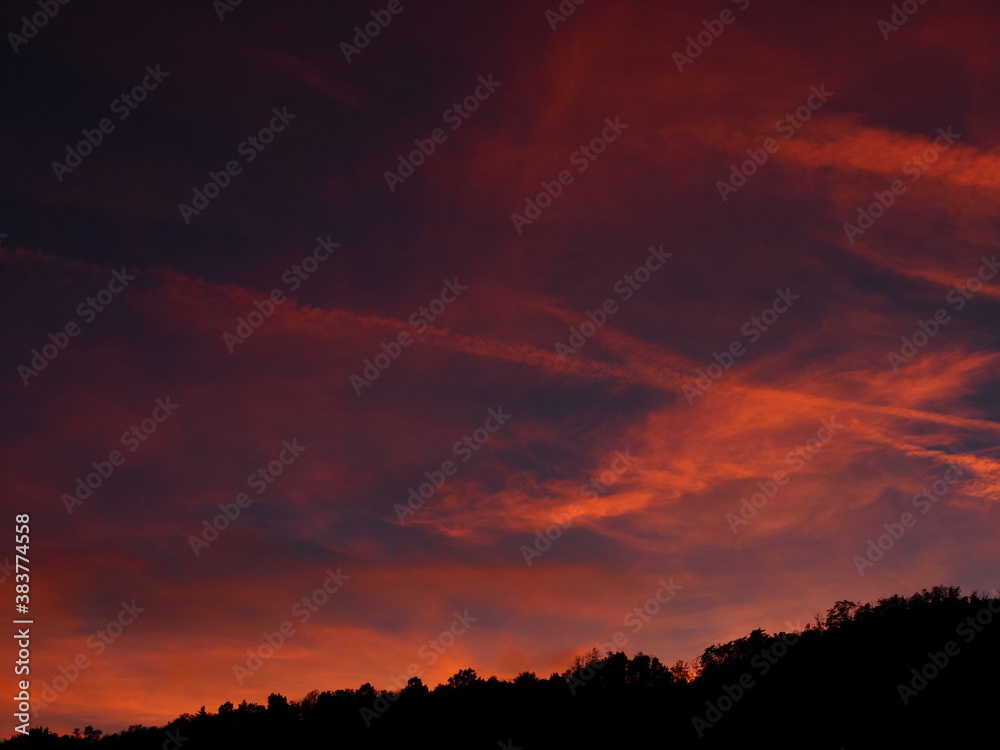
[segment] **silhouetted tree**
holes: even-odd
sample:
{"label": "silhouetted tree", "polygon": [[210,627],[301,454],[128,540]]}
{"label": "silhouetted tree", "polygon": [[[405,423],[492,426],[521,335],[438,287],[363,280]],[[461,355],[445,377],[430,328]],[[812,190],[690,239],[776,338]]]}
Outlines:
{"label": "silhouetted tree", "polygon": [[429,693],[429,689],[427,688],[419,677],[415,676],[408,679],[405,689],[409,695],[425,695]]}
{"label": "silhouetted tree", "polygon": [[534,687],[540,684],[540,681],[534,672],[526,671],[520,673],[513,681],[513,685],[519,688],[525,688]]}
{"label": "silhouetted tree", "polygon": [[[41,727],[0,744],[14,748],[75,748],[85,744],[113,750],[240,748],[325,748],[332,747],[397,748],[423,738],[442,748],[496,747],[499,738],[521,747],[605,748],[633,744],[623,728],[646,725],[675,748],[723,748],[763,741],[774,747],[868,748],[907,747],[986,747],[993,739],[992,723],[974,720],[995,710],[1000,645],[1000,598],[975,593],[963,598],[958,588],[938,586],[906,597],[895,595],[861,605],[842,599],[802,633],[770,635],[760,628],[741,638],[707,647],[699,659],[700,671],[680,660],[668,669],[654,656],[592,650],[575,658],[571,667],[544,680],[525,670],[512,679],[481,679],[473,668],[461,669],[432,691],[416,676],[398,693],[377,690],[368,682],[355,690],[312,691],[298,702],[272,692],[263,706],[243,700],[236,709],[228,700],[212,715],[202,706],[196,714],[183,714],[162,728],[137,726],[109,736],[90,726],[63,737]],[[378,706],[377,717],[365,724],[363,710],[373,713]]]}
{"label": "silhouetted tree", "polygon": [[695,668],[683,660],[677,660],[669,669],[673,681],[680,683],[688,683],[695,675]]}
{"label": "silhouetted tree", "polygon": [[458,689],[466,689],[478,686],[483,682],[474,669],[463,669],[447,679],[447,686]]}

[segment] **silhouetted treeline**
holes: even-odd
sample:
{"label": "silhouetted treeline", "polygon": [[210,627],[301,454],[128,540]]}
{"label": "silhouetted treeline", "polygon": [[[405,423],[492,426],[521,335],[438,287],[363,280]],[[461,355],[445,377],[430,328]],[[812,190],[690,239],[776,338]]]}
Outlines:
{"label": "silhouetted treeline", "polygon": [[215,712],[185,714],[159,729],[139,726],[108,736],[90,726],[73,736],[59,736],[41,729],[0,744],[11,748],[69,748],[195,750],[222,748],[398,748],[416,744],[468,750],[646,747],[737,747],[749,742],[775,748],[969,747],[972,741],[997,742],[995,714],[1000,696],[1000,599],[977,595],[962,597],[958,588],[938,587],[909,597],[894,596],[864,605],[842,600],[800,632],[768,634],[759,629],[733,642],[707,647],[695,666],[677,662],[669,668],[649,655],[590,651],[562,673],[540,678],[528,671],[511,680],[483,679],[471,669],[462,670],[431,691],[415,677],[402,692],[377,691],[368,683],[355,690],[313,692],[296,702],[272,692],[265,705],[225,703]]}

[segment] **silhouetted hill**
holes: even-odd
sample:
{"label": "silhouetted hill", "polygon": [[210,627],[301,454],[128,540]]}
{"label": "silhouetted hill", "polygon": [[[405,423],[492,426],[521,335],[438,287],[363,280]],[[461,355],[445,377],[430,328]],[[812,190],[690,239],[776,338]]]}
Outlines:
{"label": "silhouetted hill", "polygon": [[668,669],[655,656],[589,652],[562,674],[543,679],[526,672],[512,680],[482,679],[471,669],[462,670],[430,692],[416,677],[402,693],[378,692],[368,683],[355,690],[313,692],[296,702],[272,693],[266,705],[226,703],[215,713],[185,714],[161,729],[136,726],[107,737],[89,727],[79,737],[59,736],[40,729],[0,744],[5,747],[194,750],[225,748],[395,748],[416,744],[464,750],[510,748],[623,748],[653,744],[659,747],[736,747],[750,741],[774,748],[955,748],[981,741],[996,745],[995,711],[1000,693],[997,668],[1000,663],[1000,597],[961,596],[958,588],[936,587],[908,597],[894,596],[863,605],[841,600],[802,632],[769,634],[756,629],[744,638],[706,648],[697,665],[675,664]]}

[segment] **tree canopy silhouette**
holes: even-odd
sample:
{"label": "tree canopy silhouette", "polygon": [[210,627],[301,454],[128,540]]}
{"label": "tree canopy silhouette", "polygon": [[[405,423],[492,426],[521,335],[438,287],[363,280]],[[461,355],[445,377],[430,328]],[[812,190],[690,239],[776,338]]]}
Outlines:
{"label": "tree canopy silhouette", "polygon": [[997,670],[1000,663],[1000,599],[975,593],[964,598],[957,587],[938,586],[906,597],[896,595],[863,604],[842,600],[800,631],[769,634],[759,627],[740,639],[707,646],[695,664],[678,661],[669,669],[653,655],[591,650],[576,657],[569,668],[544,680],[528,670],[509,680],[480,677],[473,668],[461,669],[431,691],[415,676],[401,691],[380,691],[367,682],[355,690],[313,691],[298,701],[271,692],[265,704],[224,702],[215,713],[204,710],[180,716],[161,728],[136,725],[109,735],[91,726],[62,737],[42,727],[0,744],[12,748],[161,748],[175,750],[228,747],[395,748],[421,740],[442,748],[615,748],[653,735],[672,747],[731,747],[753,738],[777,747],[952,747],[994,739],[990,718],[998,699]]}

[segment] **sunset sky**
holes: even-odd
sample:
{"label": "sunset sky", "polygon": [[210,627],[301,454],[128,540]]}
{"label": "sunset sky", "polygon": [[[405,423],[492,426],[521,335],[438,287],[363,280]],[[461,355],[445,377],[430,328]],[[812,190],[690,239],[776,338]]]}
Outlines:
{"label": "sunset sky", "polygon": [[[577,655],[613,640],[671,663],[760,627],[772,632],[803,626],[838,600],[865,601],[942,584],[987,592],[996,586],[1000,483],[998,375],[1000,124],[996,5],[985,0],[908,2],[912,17],[887,2],[526,2],[326,2],[65,3],[50,20],[34,1],[18,0],[4,9],[1,223],[3,358],[4,607],[14,614],[14,515],[30,513],[31,723],[63,732],[90,724],[109,732],[278,692],[297,700],[313,689],[392,688],[415,672],[431,687],[466,666],[483,676],[562,672]],[[15,647],[8,644],[0,671],[13,698]]]}

